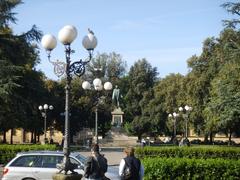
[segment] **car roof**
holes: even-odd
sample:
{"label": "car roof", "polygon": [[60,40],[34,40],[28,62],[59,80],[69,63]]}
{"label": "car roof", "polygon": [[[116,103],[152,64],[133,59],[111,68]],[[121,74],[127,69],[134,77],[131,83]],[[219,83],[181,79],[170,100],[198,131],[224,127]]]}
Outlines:
{"label": "car roof", "polygon": [[[17,153],[17,156],[26,155],[62,155],[64,154],[63,151],[51,151],[45,150],[41,150],[39,151],[31,151],[21,152]],[[79,152],[71,152],[70,155],[75,157],[76,156],[80,154]]]}

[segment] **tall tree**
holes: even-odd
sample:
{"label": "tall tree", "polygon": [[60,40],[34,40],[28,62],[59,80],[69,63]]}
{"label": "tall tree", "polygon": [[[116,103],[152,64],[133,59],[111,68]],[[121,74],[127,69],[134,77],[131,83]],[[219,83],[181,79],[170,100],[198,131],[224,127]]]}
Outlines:
{"label": "tall tree", "polygon": [[[182,102],[186,102],[187,96],[184,94],[186,91],[184,84],[184,76],[180,74],[171,74],[158,81],[154,87],[154,98],[150,101],[149,106],[149,111],[151,115],[152,125],[152,131],[155,131],[159,133],[157,134],[163,134],[168,135],[172,134],[172,124],[168,116],[169,113],[177,112],[179,107],[182,105]],[[181,123],[180,118],[179,118],[177,123],[178,127],[177,129],[179,133],[184,131],[182,130]]]}
{"label": "tall tree", "polygon": [[232,29],[225,29],[221,34],[218,40],[217,49],[215,57],[217,58],[221,57],[220,60],[221,64],[219,72],[216,76],[211,83],[212,88],[211,89],[211,97],[209,102],[206,107],[205,111],[205,115],[208,120],[206,128],[213,129],[215,133],[221,131],[225,133],[230,135],[230,141],[232,133],[239,133],[236,128],[239,124],[239,116],[238,114],[239,110],[238,103],[239,99],[238,95],[239,87],[238,89],[239,79],[239,52],[236,51],[236,44],[240,44],[240,36],[238,30],[237,32]]}
{"label": "tall tree", "polygon": [[[36,25],[29,31],[20,35],[14,35],[8,23],[15,23],[16,21],[15,15],[12,11],[16,6],[21,4],[23,2],[19,0],[1,0],[0,3],[0,48],[1,65],[2,64],[6,65],[0,67],[0,72],[8,75],[0,76],[0,91],[5,93],[2,99],[4,102],[5,106],[3,106],[0,116],[1,122],[5,121],[8,123],[3,123],[5,126],[1,126],[1,130],[6,131],[6,130],[21,126],[21,122],[26,119],[28,119],[27,113],[25,107],[29,107],[29,104],[34,104],[33,100],[36,95],[34,93],[32,98],[25,92],[28,88],[25,83],[29,78],[28,73],[35,72],[34,67],[39,61],[38,56],[38,52],[34,43],[40,40],[41,36],[41,32],[37,30]],[[5,116],[4,113],[7,113],[8,116]],[[31,111],[35,111],[32,108]],[[25,101],[28,99],[30,101]]]}
{"label": "tall tree", "polygon": [[152,97],[151,92],[149,95],[149,92],[153,87],[157,79],[157,69],[155,66],[154,68],[148,63],[146,59],[141,59],[136,62],[130,69],[128,77],[129,83],[129,88],[127,93],[125,97],[126,102],[126,106],[124,110],[125,114],[126,112],[125,120],[129,122],[132,122],[132,132],[138,136],[140,139],[143,133],[148,131],[149,123],[149,116],[143,113],[146,106],[145,106],[148,101],[150,101],[151,97]]}

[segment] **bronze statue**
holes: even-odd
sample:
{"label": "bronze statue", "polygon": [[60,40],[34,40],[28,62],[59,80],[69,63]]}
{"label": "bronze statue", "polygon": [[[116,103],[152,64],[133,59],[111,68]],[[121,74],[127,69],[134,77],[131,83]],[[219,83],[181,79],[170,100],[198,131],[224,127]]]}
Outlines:
{"label": "bronze statue", "polygon": [[114,91],[113,89],[112,100],[113,103],[118,109],[119,105],[119,100],[120,94],[120,90],[116,84]]}

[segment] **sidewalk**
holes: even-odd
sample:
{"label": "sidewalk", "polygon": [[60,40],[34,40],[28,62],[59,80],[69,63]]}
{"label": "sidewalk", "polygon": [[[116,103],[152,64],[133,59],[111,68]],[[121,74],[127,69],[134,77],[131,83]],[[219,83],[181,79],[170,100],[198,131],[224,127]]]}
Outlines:
{"label": "sidewalk", "polygon": [[[116,151],[101,151],[101,155],[102,154],[106,157],[108,161],[108,165],[119,165],[121,160],[121,159],[125,157],[125,154],[121,151],[122,152]],[[80,153],[87,157],[88,156],[92,153],[89,151],[81,151]]]}

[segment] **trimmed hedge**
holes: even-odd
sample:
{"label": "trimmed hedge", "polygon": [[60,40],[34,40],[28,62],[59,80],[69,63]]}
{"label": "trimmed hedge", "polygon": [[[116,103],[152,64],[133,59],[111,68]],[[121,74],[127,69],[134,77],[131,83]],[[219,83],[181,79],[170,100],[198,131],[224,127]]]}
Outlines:
{"label": "trimmed hedge", "polygon": [[57,150],[57,146],[55,145],[0,145],[0,164],[4,164],[11,160],[14,156],[15,157],[18,152],[34,150]]}
{"label": "trimmed hedge", "polygon": [[178,179],[182,179],[184,180],[191,179],[200,180],[205,179],[209,179],[213,180],[218,179],[239,179],[240,175],[240,160],[235,160],[213,159],[199,159],[177,158],[160,158],[154,157],[156,158],[148,158],[141,160],[144,166],[145,172],[144,179],[147,180]]}
{"label": "trimmed hedge", "polygon": [[201,158],[205,159],[212,158],[235,159],[236,160],[240,159],[240,148],[236,147],[230,147],[210,146],[192,146],[190,147],[151,147],[137,148],[135,152],[136,154],[139,158],[154,157],[167,157],[167,158],[171,157],[182,158],[182,157],[189,158]]}

